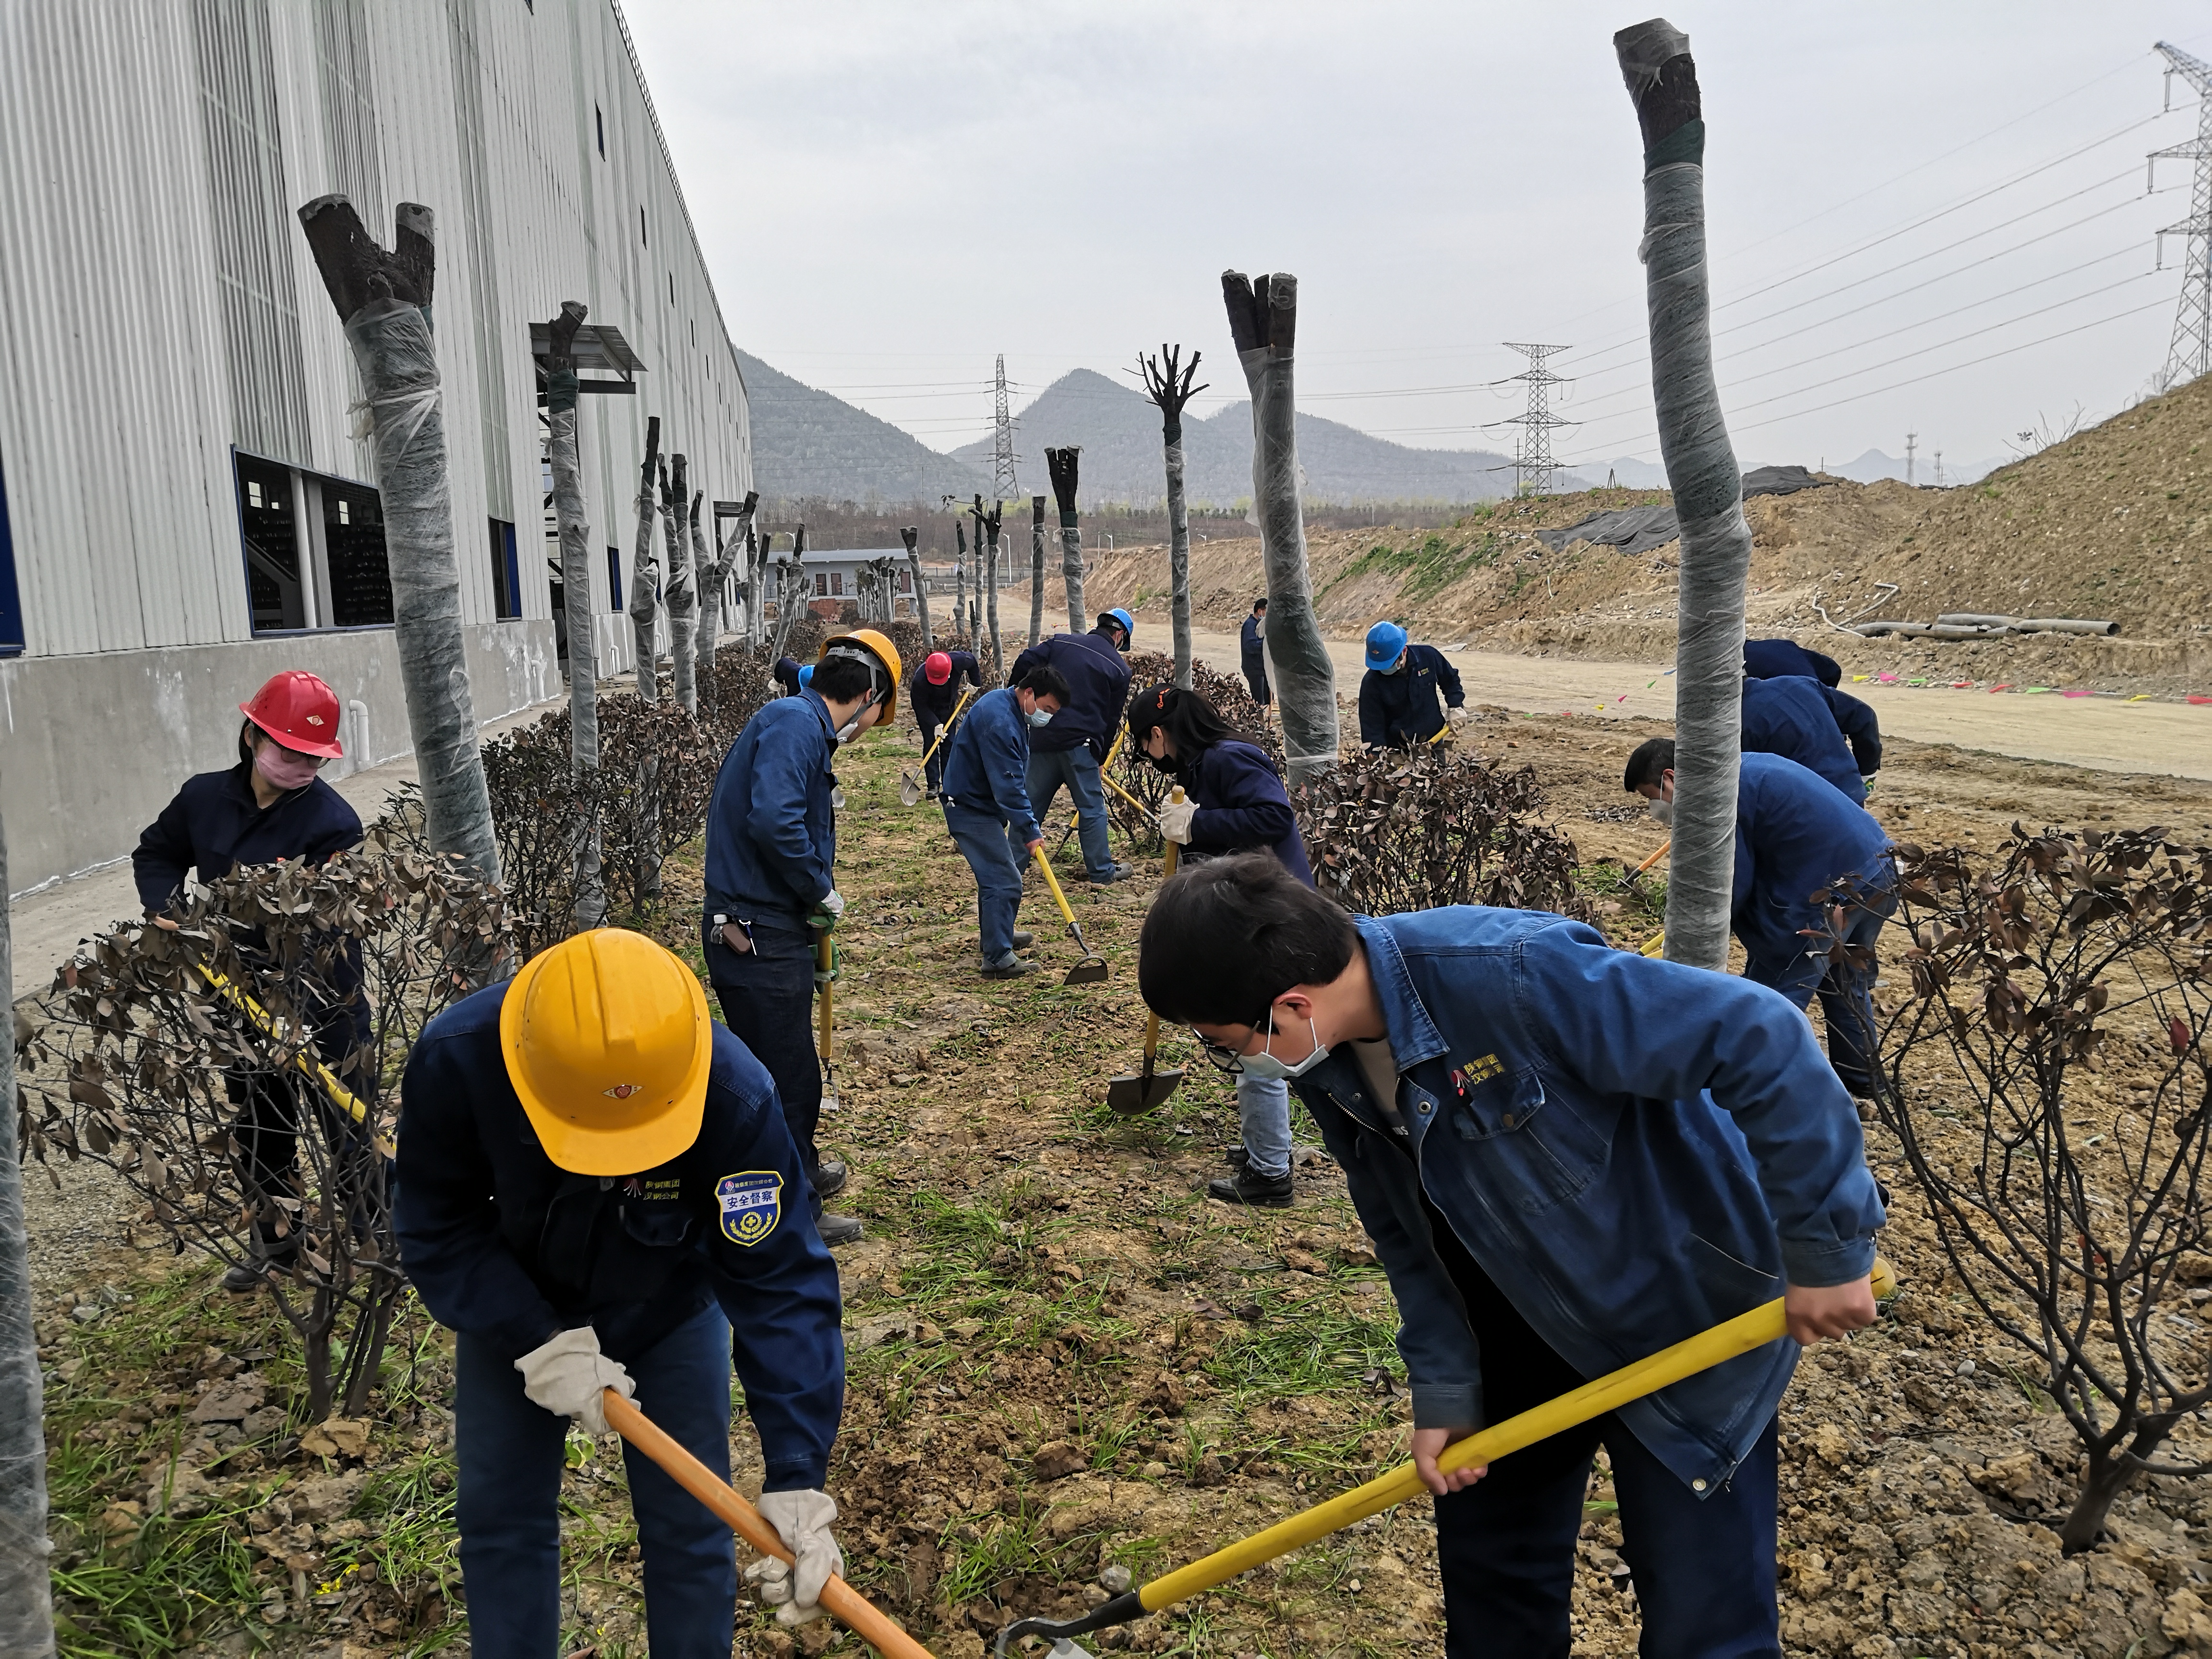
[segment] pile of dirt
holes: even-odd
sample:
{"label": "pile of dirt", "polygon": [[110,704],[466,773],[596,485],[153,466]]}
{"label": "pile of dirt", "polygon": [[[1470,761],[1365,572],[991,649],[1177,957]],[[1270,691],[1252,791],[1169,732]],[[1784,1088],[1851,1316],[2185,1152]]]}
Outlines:
{"label": "pile of dirt", "polygon": [[[2212,459],[2199,453],[2212,428],[2212,376],[2057,443],[1970,486],[1942,490],[1830,479],[1823,488],[1754,499],[1746,509],[1754,536],[1750,618],[1753,634],[1792,634],[1866,672],[1881,669],[1990,681],[2124,684],[2167,690],[2212,678]],[[1480,507],[1448,528],[1409,531],[1389,526],[1320,532],[1309,538],[1314,589],[1325,629],[1348,635],[1389,615],[1427,637],[1486,648],[1595,656],[1647,657],[1673,651],[1678,543],[1633,555],[1577,543],[1553,552],[1536,538],[1597,513],[1669,502],[1667,493],[1605,489]],[[2112,618],[2122,626],[2114,640],[2044,635],[1986,643],[1859,641],[1829,625],[1847,619],[1929,620],[1948,611]],[[1256,540],[1193,543],[1193,614],[1202,629],[1234,626],[1263,587]],[[1118,550],[1097,559],[1088,588],[1092,601],[1167,617],[1165,550],[1158,546]]]}

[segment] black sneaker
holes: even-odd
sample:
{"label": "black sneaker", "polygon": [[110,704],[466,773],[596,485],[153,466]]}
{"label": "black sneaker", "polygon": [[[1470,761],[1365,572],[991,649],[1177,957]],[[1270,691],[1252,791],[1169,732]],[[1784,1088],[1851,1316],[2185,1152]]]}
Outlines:
{"label": "black sneaker", "polygon": [[1012,947],[1017,951],[1028,948],[1035,944],[1035,936],[1032,932],[1023,930],[1015,930],[1011,936]]}
{"label": "black sneaker", "polygon": [[1224,1155],[1226,1162],[1232,1170],[1241,1174],[1249,1168],[1249,1152],[1241,1143],[1229,1148]]}
{"label": "black sneaker", "polygon": [[1018,958],[1012,958],[1005,962],[984,966],[981,970],[983,977],[994,980],[1009,980],[1017,979],[1039,971],[1039,964],[1033,961]]}
{"label": "black sneaker", "polygon": [[1265,1207],[1289,1207],[1293,1202],[1292,1179],[1288,1171],[1272,1176],[1255,1174],[1247,1166],[1232,1177],[1213,1179],[1207,1183],[1208,1197],[1228,1203]]}
{"label": "black sneaker", "polygon": [[863,1224],[858,1218],[823,1213],[815,1218],[817,1232],[825,1244],[833,1247],[859,1240],[863,1236]]}
{"label": "black sneaker", "polygon": [[1091,885],[1098,886],[1107,885],[1127,879],[1134,873],[1133,866],[1124,863],[1115,863],[1109,866],[1105,872],[1091,873],[1089,878]]}
{"label": "black sneaker", "polygon": [[228,1269],[221,1280],[222,1288],[234,1294],[248,1294],[258,1290],[272,1273],[288,1272],[297,1259],[297,1245],[270,1254],[258,1239],[249,1260]]}
{"label": "black sneaker", "polygon": [[810,1173],[810,1181],[817,1195],[825,1199],[842,1190],[847,1183],[848,1168],[841,1159],[824,1159],[817,1169]]}

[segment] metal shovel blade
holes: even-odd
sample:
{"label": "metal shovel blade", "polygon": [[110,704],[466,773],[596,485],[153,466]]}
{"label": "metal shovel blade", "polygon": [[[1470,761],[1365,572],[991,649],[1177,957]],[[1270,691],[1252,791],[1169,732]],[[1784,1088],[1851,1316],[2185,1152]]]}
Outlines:
{"label": "metal shovel blade", "polygon": [[1186,1075],[1182,1069],[1155,1070],[1149,1076],[1141,1073],[1115,1077],[1109,1080],[1107,1103],[1110,1110],[1119,1115],[1133,1116],[1152,1110],[1165,1102],[1175,1092]]}
{"label": "metal shovel blade", "polygon": [[1095,1659],[1090,1652],[1069,1638],[1062,1638],[1056,1641],[1046,1656],[1046,1659]]}
{"label": "metal shovel blade", "polygon": [[900,798],[902,805],[909,808],[920,803],[923,793],[923,786],[911,773],[902,772],[900,787]]}
{"label": "metal shovel blade", "polygon": [[1064,985],[1070,986],[1102,982],[1109,977],[1109,965],[1102,958],[1087,958],[1068,971],[1063,981]]}

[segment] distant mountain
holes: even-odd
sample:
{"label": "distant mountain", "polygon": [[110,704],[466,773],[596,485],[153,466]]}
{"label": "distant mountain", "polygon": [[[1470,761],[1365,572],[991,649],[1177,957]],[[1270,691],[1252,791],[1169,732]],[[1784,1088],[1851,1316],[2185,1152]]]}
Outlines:
{"label": "distant mountain", "polygon": [[[1159,413],[1141,391],[1079,368],[1059,379],[1016,416],[1022,488],[1035,494],[1047,489],[1043,451],[1072,444],[1081,447],[1079,500],[1086,507],[1106,502],[1156,507],[1165,494]],[[1315,501],[1477,501],[1510,493],[1510,460],[1488,452],[1421,449],[1392,443],[1326,418],[1301,412],[1297,418],[1298,447],[1305,493]],[[1240,400],[1205,418],[1183,422],[1188,493],[1193,504],[1229,505],[1251,497],[1252,433],[1249,404]],[[988,470],[993,455],[990,441],[981,441],[952,452],[956,459]]]}
{"label": "distant mountain", "polygon": [[738,352],[749,398],[756,489],[769,501],[785,501],[810,497],[860,503],[934,502],[948,493],[963,497],[992,488],[988,452],[981,471],[926,447],[903,430],[786,375],[754,356]]}
{"label": "distant mountain", "polygon": [[[1853,460],[1828,467],[1830,473],[1863,483],[1888,479],[1904,482],[1906,471],[1905,461],[1871,447]],[[2013,460],[2013,457],[1965,462],[1948,460],[1942,463],[1941,482],[1947,487],[1971,483]],[[1938,482],[1936,461],[1932,453],[1916,458],[1914,483],[1931,486]]]}

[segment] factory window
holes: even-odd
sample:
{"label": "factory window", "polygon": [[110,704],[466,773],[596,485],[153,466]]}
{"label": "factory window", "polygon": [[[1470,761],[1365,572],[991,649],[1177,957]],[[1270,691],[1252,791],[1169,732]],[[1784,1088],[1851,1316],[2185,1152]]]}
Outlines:
{"label": "factory window", "polygon": [[515,526],[511,522],[491,518],[488,521],[495,619],[504,620],[519,619],[523,612]]}
{"label": "factory window", "polygon": [[640,209],[641,238],[641,246],[649,246],[649,240],[647,237],[646,210],[642,204]]}
{"label": "factory window", "polygon": [[595,104],[594,109],[597,141],[599,154],[603,161],[605,156],[605,144],[604,115],[600,106]]}
{"label": "factory window", "polygon": [[814,579],[814,592],[817,597],[826,597],[829,592],[829,577],[827,574],[817,573]]}
{"label": "factory window", "polygon": [[619,547],[609,546],[607,551],[611,613],[619,614],[623,611],[622,555]]}
{"label": "factory window", "polygon": [[392,605],[380,495],[374,488],[233,452],[238,507],[252,627],[257,633],[385,626],[392,622]]}
{"label": "factory window", "polygon": [[17,585],[3,469],[0,469],[0,655],[19,654],[24,647],[25,635]]}
{"label": "factory window", "polygon": [[668,274],[668,288],[670,302],[673,305],[675,299],[673,283],[672,269]]}

